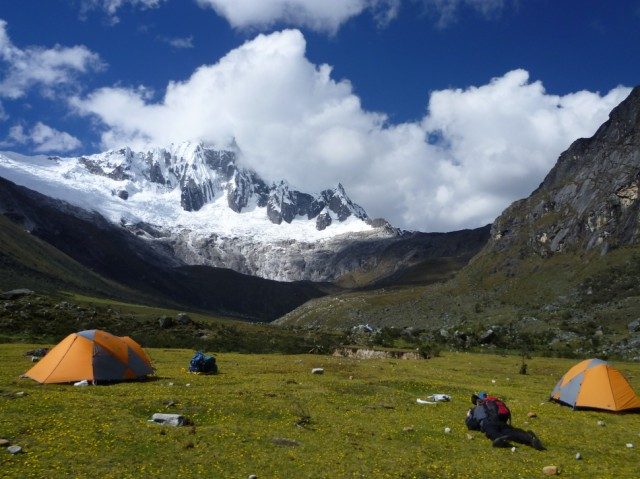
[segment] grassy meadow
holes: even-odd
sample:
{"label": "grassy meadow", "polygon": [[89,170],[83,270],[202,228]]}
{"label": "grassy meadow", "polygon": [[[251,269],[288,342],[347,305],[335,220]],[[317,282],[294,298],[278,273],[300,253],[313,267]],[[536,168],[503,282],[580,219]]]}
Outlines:
{"label": "grassy meadow", "polygon": [[[23,453],[13,456],[0,450],[0,477],[23,478],[65,477],[138,478],[150,477],[245,478],[254,473],[259,478],[473,478],[541,478],[544,465],[559,465],[562,478],[638,478],[640,469],[640,414],[619,415],[588,411],[577,412],[546,400],[557,379],[576,361],[552,358],[529,359],[529,375],[518,375],[520,357],[449,353],[427,360],[361,360],[314,355],[265,355],[222,353],[216,356],[221,374],[214,376],[190,375],[185,370],[193,351],[176,349],[148,349],[157,369],[157,378],[148,381],[79,388],[65,385],[41,385],[18,377],[32,365],[23,353],[34,345],[0,344],[0,436],[23,448]],[[520,445],[515,451],[492,448],[490,442],[476,431],[469,440],[463,421],[471,392],[483,389],[504,397],[510,405],[516,426],[536,431],[549,450],[540,452]],[[174,428],[146,422],[154,412],[180,412],[192,420],[195,426]],[[615,363],[627,376],[636,390],[640,392],[640,364]],[[415,400],[433,393],[449,393],[453,402],[419,406]],[[313,367],[324,367],[325,375],[311,375]],[[537,418],[527,418],[529,411],[537,413]],[[584,459],[574,459],[579,451]]]}

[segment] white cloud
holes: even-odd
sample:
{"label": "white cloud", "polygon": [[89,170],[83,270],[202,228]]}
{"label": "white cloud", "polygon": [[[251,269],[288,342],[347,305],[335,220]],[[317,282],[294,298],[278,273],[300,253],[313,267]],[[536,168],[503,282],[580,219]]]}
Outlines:
{"label": "white cloud", "polygon": [[398,11],[401,0],[242,0],[196,0],[201,6],[213,8],[217,13],[227,19],[234,28],[265,28],[277,23],[281,23],[335,33],[341,25],[349,19],[369,9],[380,23],[386,23],[395,17]]}
{"label": "white cloud", "polygon": [[119,19],[116,12],[124,6],[128,5],[134,8],[148,9],[159,7],[165,0],[81,0],[81,17],[84,17],[89,11],[93,10],[100,9],[107,13],[112,24],[118,23]]}
{"label": "white cloud", "polygon": [[104,65],[97,54],[92,52],[84,46],[65,47],[58,45],[48,49],[40,46],[32,46],[22,49],[15,46],[11,41],[7,33],[7,22],[0,19],[0,62],[3,66],[3,73],[0,79],[0,97],[15,99],[23,97],[31,88],[38,87],[45,96],[51,96],[58,89],[74,85],[79,74],[102,69]]}
{"label": "white cloud", "polygon": [[480,13],[486,17],[498,14],[503,10],[508,0],[412,0],[416,2],[422,2],[426,8],[435,12],[438,17],[437,25],[440,27],[445,27],[454,22],[461,8],[464,7],[470,8]]}
{"label": "white cloud", "polygon": [[60,131],[42,123],[38,122],[30,131],[26,131],[22,125],[15,125],[10,128],[7,139],[1,144],[4,146],[10,146],[18,144],[23,145],[29,145],[34,152],[42,153],[53,152],[62,153],[78,149],[82,143],[75,137],[65,132]]}
{"label": "white cloud", "polygon": [[193,40],[193,36],[185,37],[172,37],[160,36],[156,38],[162,42],[166,43],[175,49],[189,49],[194,48]]}
{"label": "white cloud", "polygon": [[285,178],[300,189],[314,192],[342,181],[350,195],[374,216],[382,216],[401,227],[431,231],[475,227],[491,221],[513,200],[527,195],[536,187],[564,149],[576,138],[591,135],[605,119],[609,111],[627,95],[630,89],[619,87],[604,96],[586,91],[560,96],[547,94],[540,82],[530,82],[526,70],[514,70],[479,87],[432,92],[426,116],[420,121],[391,125],[385,115],[364,110],[349,81],[333,81],[329,65],[312,65],[305,57],[305,41],[300,31],[290,30],[259,36],[229,53],[216,64],[200,67],[186,81],[169,83],[163,98],[154,102],[145,89],[102,88],[85,97],[75,97],[71,103],[78,113],[95,117],[103,124],[102,142],[105,147],[162,145],[172,141],[199,140],[222,147],[235,140],[244,155],[242,160],[268,180]]}

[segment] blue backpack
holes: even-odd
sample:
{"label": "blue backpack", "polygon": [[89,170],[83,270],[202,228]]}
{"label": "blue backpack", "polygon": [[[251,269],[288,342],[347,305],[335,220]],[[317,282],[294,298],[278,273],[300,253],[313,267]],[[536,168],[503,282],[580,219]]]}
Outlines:
{"label": "blue backpack", "polygon": [[208,356],[198,350],[194,355],[190,361],[189,368],[189,372],[204,373],[209,373],[214,374],[218,372],[218,370],[214,356]]}

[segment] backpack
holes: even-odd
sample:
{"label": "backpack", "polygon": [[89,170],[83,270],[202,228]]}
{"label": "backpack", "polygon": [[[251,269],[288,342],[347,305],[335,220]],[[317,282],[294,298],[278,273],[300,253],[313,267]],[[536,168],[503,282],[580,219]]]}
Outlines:
{"label": "backpack", "polygon": [[204,373],[211,373],[215,374],[218,370],[214,356],[208,356],[198,350],[194,355],[190,361],[189,368],[189,372]]}
{"label": "backpack", "polygon": [[509,409],[504,402],[500,399],[492,396],[488,396],[483,400],[483,404],[488,416],[496,418],[501,422],[511,424],[511,413]]}

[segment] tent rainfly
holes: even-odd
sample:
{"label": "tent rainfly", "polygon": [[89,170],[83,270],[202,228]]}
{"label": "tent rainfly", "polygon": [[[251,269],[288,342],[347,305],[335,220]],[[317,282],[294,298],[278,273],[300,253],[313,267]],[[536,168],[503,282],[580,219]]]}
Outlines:
{"label": "tent rainfly", "polygon": [[40,383],[66,383],[84,380],[91,381],[116,381],[136,379],[141,378],[153,373],[150,358],[139,344],[129,337],[119,337],[100,330],[88,330],[71,334],[64,339],[24,375]]}
{"label": "tent rainfly", "polygon": [[574,408],[587,408],[600,409],[619,412],[636,409],[640,409],[640,400],[622,373],[604,361],[597,359],[589,359],[581,362],[572,367],[559,381],[552,392],[550,399],[570,406]]}

